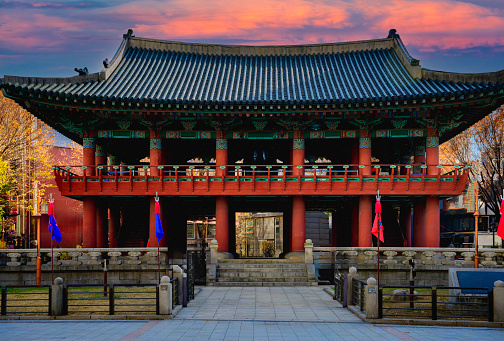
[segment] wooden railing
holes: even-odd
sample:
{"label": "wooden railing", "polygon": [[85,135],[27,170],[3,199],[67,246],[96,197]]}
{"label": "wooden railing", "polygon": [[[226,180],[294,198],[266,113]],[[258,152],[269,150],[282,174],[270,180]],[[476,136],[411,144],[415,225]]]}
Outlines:
{"label": "wooden railing", "polygon": [[137,165],[103,166],[61,166],[53,167],[58,186],[63,195],[156,195],[154,193],[174,195],[296,195],[303,194],[332,195],[336,194],[359,195],[375,194],[378,189],[383,195],[392,194],[401,195],[412,194],[435,195],[460,195],[465,188],[468,180],[469,166],[459,165],[401,165],[391,164],[369,165],[347,164],[335,165],[323,164],[299,166],[276,164],[274,165],[229,165],[225,166],[205,165],[167,165],[159,166]]}

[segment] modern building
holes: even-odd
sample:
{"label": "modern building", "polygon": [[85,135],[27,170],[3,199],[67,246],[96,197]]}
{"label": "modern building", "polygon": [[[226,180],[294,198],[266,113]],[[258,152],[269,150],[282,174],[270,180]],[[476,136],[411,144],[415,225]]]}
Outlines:
{"label": "modern building", "polygon": [[62,195],[83,201],[83,247],[99,247],[129,245],[156,246],[154,204],[159,196],[166,238],[161,240],[175,258],[184,253],[187,243],[187,222],[215,216],[215,235],[221,252],[236,253],[236,212],[281,212],[283,225],[280,256],[304,250],[307,211],[332,212],[330,244],[341,246],[372,246],[373,204],[378,191],[382,198],[385,246],[437,247],[440,243],[440,199],[462,194],[468,181],[467,165],[439,165],[439,144],[457,134],[504,103],[504,71],[480,74],[461,74],[423,69],[409,54],[395,29],[384,39],[329,44],[280,46],[239,46],[184,43],[135,37],[130,29],[115,54],[100,72],[65,78],[42,78],[7,76],[0,80],[2,92],[59,132],[84,146],[82,165],[55,168],[56,180]]}

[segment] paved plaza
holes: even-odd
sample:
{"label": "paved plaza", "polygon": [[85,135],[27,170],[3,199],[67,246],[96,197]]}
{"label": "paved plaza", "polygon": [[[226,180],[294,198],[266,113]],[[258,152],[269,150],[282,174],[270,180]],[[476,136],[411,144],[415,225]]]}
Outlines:
{"label": "paved plaza", "polygon": [[0,321],[0,340],[117,340],[121,341],[130,340],[276,340],[315,340],[461,340],[495,341],[504,339],[504,329],[494,329],[467,327],[442,327],[420,326],[376,325],[363,322],[334,300],[319,287],[259,287],[255,288],[221,287],[204,287],[194,300],[172,320],[134,321]]}

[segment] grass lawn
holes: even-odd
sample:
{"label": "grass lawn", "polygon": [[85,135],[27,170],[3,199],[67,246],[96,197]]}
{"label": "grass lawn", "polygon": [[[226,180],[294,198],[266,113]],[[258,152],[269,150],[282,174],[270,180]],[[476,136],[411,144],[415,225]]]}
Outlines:
{"label": "grass lawn", "polygon": [[[74,287],[68,287],[68,311],[69,315],[109,315],[110,294],[107,287],[104,293],[104,286],[96,286]],[[115,314],[156,314],[156,287],[152,286],[144,287],[132,287],[114,286],[114,306]],[[30,288],[7,288],[7,315],[47,315],[49,302],[49,288],[28,287]]]}

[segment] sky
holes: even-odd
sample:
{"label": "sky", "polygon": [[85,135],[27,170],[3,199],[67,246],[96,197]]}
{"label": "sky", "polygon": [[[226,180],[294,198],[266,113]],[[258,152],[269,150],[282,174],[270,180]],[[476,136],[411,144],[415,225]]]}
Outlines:
{"label": "sky", "polygon": [[0,78],[6,75],[49,77],[66,77],[78,74],[72,69],[87,67],[90,72],[100,72],[104,58],[112,59],[122,40],[122,35],[132,28],[135,36],[166,40],[220,44],[279,45],[327,43],[385,38],[391,28],[396,29],[411,55],[419,60],[422,67],[435,70],[470,73],[504,70],[504,0],[237,0],[107,0],[81,1],[77,0],[19,1],[0,1]]}

